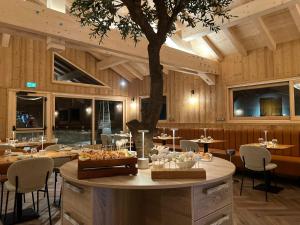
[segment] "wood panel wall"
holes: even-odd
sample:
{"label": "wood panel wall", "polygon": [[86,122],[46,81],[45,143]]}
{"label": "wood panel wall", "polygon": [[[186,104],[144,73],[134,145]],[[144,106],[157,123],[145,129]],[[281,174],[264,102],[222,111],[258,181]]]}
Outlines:
{"label": "wood panel wall", "polygon": [[[216,86],[209,86],[199,77],[185,74],[177,72],[170,71],[164,75],[164,93],[167,97],[167,106],[168,122],[173,123],[211,123],[215,122],[215,109],[216,101],[215,103]],[[136,79],[134,83],[130,94],[133,96],[149,96],[150,88],[150,82],[149,77],[141,81]],[[195,94],[195,98],[197,99],[195,104],[191,104],[189,100],[191,96],[191,91],[194,90]]]}
{"label": "wood panel wall", "polygon": [[[6,138],[7,125],[8,97],[8,89],[16,89],[32,91],[39,91],[55,93],[60,93],[74,95],[97,96],[114,96],[128,97],[129,86],[125,87],[120,87],[120,82],[123,78],[111,70],[97,71],[96,68],[96,64],[98,60],[88,53],[80,50],[68,48],[59,55],[61,55],[76,65],[85,70],[98,79],[109,85],[112,88],[105,88],[77,86],[53,83],[52,81],[53,71],[53,52],[47,50],[46,41],[24,37],[12,36],[9,46],[8,48],[0,47],[0,140]],[[37,82],[37,88],[33,90],[25,87],[26,82]]]}
{"label": "wood panel wall", "polygon": [[36,40],[17,36],[13,36],[8,48],[4,48],[0,47],[0,75],[2,80],[0,83],[0,87],[7,88],[26,89],[24,84],[28,81],[36,82],[39,84],[35,91],[43,91],[80,94],[93,95],[103,95],[124,96],[128,96],[128,87],[122,88],[118,88],[120,87],[119,83],[122,78],[111,70],[99,71],[96,70],[96,66],[97,60],[93,56],[86,52],[74,49],[66,48],[66,51],[62,52],[61,55],[88,72],[111,87],[112,89],[92,87],[83,87],[52,83],[52,51],[47,51],[46,46],[46,41]]}

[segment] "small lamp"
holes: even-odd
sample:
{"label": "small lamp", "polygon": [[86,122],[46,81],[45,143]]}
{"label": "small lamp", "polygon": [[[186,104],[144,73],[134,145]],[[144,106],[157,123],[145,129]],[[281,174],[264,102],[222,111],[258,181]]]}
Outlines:
{"label": "small lamp", "polygon": [[173,133],[173,152],[175,152],[175,133],[177,129],[178,131],[178,128],[171,128],[171,129]]}
{"label": "small lamp", "polygon": [[140,158],[138,158],[138,168],[141,169],[148,169],[149,167],[149,158],[145,158],[145,133],[147,133],[150,131],[146,130],[138,130],[139,133],[142,133],[142,157]]}

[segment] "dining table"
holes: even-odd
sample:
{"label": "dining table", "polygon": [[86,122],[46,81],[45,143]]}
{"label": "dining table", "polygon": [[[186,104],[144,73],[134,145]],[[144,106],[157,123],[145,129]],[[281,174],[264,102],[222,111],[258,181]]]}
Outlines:
{"label": "dining table", "polygon": [[192,139],[194,140],[189,140],[191,141],[200,144],[198,145],[203,145],[204,151],[206,154],[209,150],[209,145],[213,144],[222,143],[226,142],[226,140],[222,140],[208,139]]}
{"label": "dining table", "polygon": [[[0,142],[0,146],[11,146],[15,148],[22,148],[22,149],[26,147],[32,147],[30,148],[37,147],[38,147],[42,145],[42,142],[40,141],[12,141],[10,142]],[[55,144],[55,143],[51,141],[45,141],[47,140],[43,141],[43,145],[48,146],[46,145],[54,144]]]}
{"label": "dining table", "polygon": [[179,140],[183,138],[181,137],[174,137],[174,138],[171,136],[155,136],[157,137],[153,137],[154,142],[155,141],[159,141],[158,140],[162,141],[162,145],[166,145],[168,140],[174,140],[172,139]]}
{"label": "dining table", "polygon": [[[17,161],[24,160],[32,158],[45,157],[49,157],[53,159],[66,158],[67,156],[70,160],[77,159],[79,151],[75,150],[71,150],[71,148],[67,150],[47,151],[42,151],[35,153],[28,153],[25,151],[22,152],[18,151],[14,151],[6,155],[6,154],[0,156],[0,172],[1,176],[6,176],[8,168],[12,164]],[[23,193],[16,193],[16,214],[14,219],[13,213],[8,213],[4,222],[2,215],[1,217],[2,223],[4,225],[9,225],[23,222],[32,220],[37,218],[40,216],[31,208],[23,209]]]}
{"label": "dining table", "polygon": [[267,142],[267,145],[262,144],[258,143],[250,143],[245,145],[250,146],[264,147],[268,149],[269,150],[286,150],[294,147],[294,145],[284,144],[274,144],[269,142],[268,144]]}

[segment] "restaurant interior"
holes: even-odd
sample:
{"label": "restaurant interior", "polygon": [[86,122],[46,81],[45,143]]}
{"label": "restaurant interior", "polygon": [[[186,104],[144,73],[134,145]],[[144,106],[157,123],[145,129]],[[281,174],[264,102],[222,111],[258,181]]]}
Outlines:
{"label": "restaurant interior", "polygon": [[300,225],[300,0],[117,0],[0,0],[0,225],[22,224],[27,225],[270,225]]}

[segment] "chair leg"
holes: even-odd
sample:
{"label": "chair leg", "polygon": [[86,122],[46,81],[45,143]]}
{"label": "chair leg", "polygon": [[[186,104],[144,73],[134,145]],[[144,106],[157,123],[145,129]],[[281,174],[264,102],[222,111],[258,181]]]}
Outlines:
{"label": "chair leg", "polygon": [[56,196],[57,182],[57,173],[55,170],[54,174],[55,173],[54,187],[54,198],[53,203],[56,204]]}
{"label": "chair leg", "polygon": [[7,191],[6,200],[5,210],[4,221],[6,220],[7,212],[8,203],[9,195],[9,191]]}
{"label": "chair leg", "polygon": [[2,216],[2,212],[3,204],[3,200],[4,188],[4,184],[5,183],[1,182],[1,200],[0,201],[1,201],[0,205],[1,203],[0,208],[0,219]]}
{"label": "chair leg", "polygon": [[25,192],[23,195],[23,199],[24,203],[26,203],[25,194]]}
{"label": "chair leg", "polygon": [[17,204],[17,192],[15,192],[14,202],[13,215],[13,221],[15,221],[15,217]]}
{"label": "chair leg", "polygon": [[252,176],[252,187],[254,190],[255,184],[255,175],[253,171]]}
{"label": "chair leg", "polygon": [[264,172],[265,184],[265,200],[267,203],[268,199],[268,183],[267,178],[268,180],[266,171]]}
{"label": "chair leg", "polygon": [[58,206],[60,209],[61,203],[62,191],[62,187],[61,187],[59,199]]}
{"label": "chair leg", "polygon": [[240,197],[242,194],[242,192],[244,180],[244,175],[245,171],[242,171],[242,177],[240,189]]}
{"label": "chair leg", "polygon": [[31,195],[32,193],[32,199],[34,212],[35,210],[35,204],[34,193],[32,191]]}
{"label": "chair leg", "polygon": [[37,214],[39,214],[39,191],[37,191]]}
{"label": "chair leg", "polygon": [[50,204],[49,196],[48,187],[46,186],[45,190],[47,198],[48,209],[49,217],[50,225],[52,225],[51,211]]}

